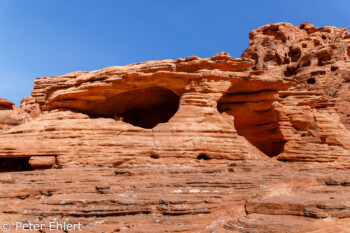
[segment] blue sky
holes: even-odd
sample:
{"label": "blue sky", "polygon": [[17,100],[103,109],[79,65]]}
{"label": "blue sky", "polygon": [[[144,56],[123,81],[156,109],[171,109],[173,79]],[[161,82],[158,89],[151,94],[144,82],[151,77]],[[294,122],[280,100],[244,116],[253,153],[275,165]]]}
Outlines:
{"label": "blue sky", "polygon": [[210,57],[219,52],[225,51],[238,58],[246,48],[249,42],[248,35],[250,31],[266,24],[281,22],[289,22],[295,25],[307,21],[318,26],[330,25],[345,28],[350,27],[350,1],[346,0],[295,0],[291,1],[275,0],[252,0],[248,1],[228,0],[118,0],[0,0],[0,97],[6,98],[14,102],[18,105],[22,97],[30,95],[35,77],[54,76],[80,70],[94,70],[115,65],[125,65],[150,60],[173,59],[195,55],[202,57]]}

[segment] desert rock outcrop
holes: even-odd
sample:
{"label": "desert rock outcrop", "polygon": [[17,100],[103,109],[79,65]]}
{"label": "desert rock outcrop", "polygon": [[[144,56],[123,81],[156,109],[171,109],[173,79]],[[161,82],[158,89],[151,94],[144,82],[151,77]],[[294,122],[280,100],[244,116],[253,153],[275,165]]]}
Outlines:
{"label": "desert rock outcrop", "polygon": [[[190,157],[205,156],[209,158],[239,159],[267,159],[266,155],[256,148],[245,138],[236,132],[233,114],[219,113],[218,102],[222,105],[240,100],[235,96],[235,100],[222,96],[238,93],[245,93],[253,98],[263,98],[265,101],[255,103],[257,111],[268,108],[273,109],[274,95],[263,95],[266,89],[276,93],[281,90],[287,90],[291,83],[273,77],[259,76],[253,72],[243,72],[254,63],[249,59],[238,59],[230,57],[228,53],[221,53],[209,59],[202,59],[195,57],[183,59],[148,62],[122,67],[110,67],[102,70],[89,72],[77,72],[59,77],[40,78],[36,80],[32,96],[43,113],[35,119],[12,129],[0,136],[0,157],[7,158],[42,156],[55,156],[57,162],[56,167],[68,167],[92,165],[103,166],[112,166],[122,160],[136,156],[155,156]],[[20,140],[21,144],[17,145],[12,142]]]}
{"label": "desert rock outcrop", "polygon": [[58,218],[74,223],[82,223],[84,232],[320,232],[347,232],[350,228],[350,175],[350,35],[347,30],[334,27],[317,28],[307,22],[295,27],[287,22],[263,26],[251,32],[249,46],[240,59],[223,52],[209,58],[189,57],[184,59],[151,61],[120,67],[116,66],[90,72],[80,71],[58,76],[37,78],[30,97],[24,97],[19,108],[6,99],[0,99],[0,218],[13,223],[19,220],[46,223]]}

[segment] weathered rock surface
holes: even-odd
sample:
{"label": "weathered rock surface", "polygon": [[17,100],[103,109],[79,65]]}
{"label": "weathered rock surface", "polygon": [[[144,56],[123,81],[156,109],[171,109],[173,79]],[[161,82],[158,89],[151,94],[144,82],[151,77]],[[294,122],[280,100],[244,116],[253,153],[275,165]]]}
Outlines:
{"label": "weathered rock surface", "polygon": [[[122,160],[138,156],[155,156],[190,157],[205,156],[209,158],[244,159],[267,159],[268,157],[249,143],[246,138],[238,135],[234,125],[234,116],[225,113],[220,114],[217,107],[218,100],[227,92],[248,92],[257,95],[266,89],[285,90],[292,84],[283,80],[262,76],[258,77],[253,73],[243,73],[248,67],[254,65],[250,59],[234,59],[224,52],[209,59],[203,59],[192,57],[184,59],[149,62],[121,67],[113,67],[91,72],[77,72],[60,77],[49,77],[36,80],[32,95],[43,113],[34,120],[9,130],[0,137],[0,157],[5,158],[40,156],[56,156],[57,167],[68,167],[93,165],[110,167]],[[272,108],[273,100],[257,108]],[[20,144],[13,143],[20,140]]]}
{"label": "weathered rock surface", "polygon": [[[5,219],[13,224],[17,221],[28,221],[48,225],[52,221],[66,221],[72,223],[81,223],[83,232],[264,232],[349,232],[350,222],[350,178],[349,170],[337,170],[325,167],[293,164],[274,161],[232,161],[224,159],[201,160],[185,158],[149,158],[140,156],[124,162],[114,168],[74,168],[54,169],[20,172],[0,173],[0,218]],[[49,232],[46,226],[43,231]]]}
{"label": "weathered rock surface", "polygon": [[12,102],[7,100],[3,98],[0,98],[0,110],[12,110],[12,108],[14,104]]}
{"label": "weathered rock surface", "polygon": [[284,146],[277,158],[286,161],[308,161],[327,162],[336,161],[346,166],[349,164],[349,149],[350,129],[349,120],[350,86],[349,82],[350,54],[350,35],[347,30],[334,27],[315,28],[312,24],[304,23],[296,27],[285,22],[273,25],[266,25],[250,33],[251,42],[247,50],[243,53],[242,57],[251,58],[256,61],[252,69],[263,71],[267,74],[274,75],[278,74],[286,80],[290,80],[294,85],[286,91],[280,91],[278,100],[279,106],[275,108],[278,112],[278,122],[282,137],[285,141]]}
{"label": "weathered rock surface", "polygon": [[[297,27],[286,22],[262,27],[251,32],[249,46],[240,59],[223,52],[209,58],[190,57],[176,60],[152,61],[120,67],[112,67],[90,72],[80,71],[61,76],[37,78],[31,96],[23,99],[19,107],[4,99],[0,99],[0,220],[5,219],[13,224],[17,221],[29,221],[46,224],[59,220],[82,224],[84,232],[338,232],[350,232],[350,117],[350,35],[347,30],[334,27],[317,28],[305,22]],[[49,232],[46,226],[42,232]]]}
{"label": "weathered rock surface", "polygon": [[41,112],[40,107],[39,109],[39,104],[35,103],[34,98],[32,97],[27,97],[23,98],[22,103],[20,107],[18,107],[13,103],[5,99],[1,98],[0,99],[0,134],[1,134],[13,127],[29,121],[37,117]]}
{"label": "weathered rock surface", "polygon": [[0,98],[0,133],[2,133],[8,130],[13,127],[21,124],[22,123],[22,119],[18,117],[18,107],[16,106],[12,102],[2,98]]}

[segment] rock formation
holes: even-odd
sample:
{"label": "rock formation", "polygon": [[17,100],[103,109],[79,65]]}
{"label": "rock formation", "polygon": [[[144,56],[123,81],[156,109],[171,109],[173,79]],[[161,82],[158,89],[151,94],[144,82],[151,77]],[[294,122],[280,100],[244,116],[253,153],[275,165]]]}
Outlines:
{"label": "rock formation", "polygon": [[47,224],[57,218],[83,224],[84,232],[287,232],[345,232],[350,228],[350,180],[349,176],[350,162],[350,35],[347,30],[334,27],[317,28],[305,22],[297,27],[287,23],[262,26],[250,33],[250,45],[240,58],[234,58],[224,52],[205,59],[194,56],[185,59],[153,61],[87,72],[80,71],[61,76],[36,78],[31,96],[23,99],[20,108],[5,99],[0,100],[0,181],[3,188],[0,192],[0,218],[13,223],[21,220]]}
{"label": "rock formation", "polygon": [[277,156],[278,160],[293,161],[328,162],[337,161],[345,166],[349,165],[350,133],[349,116],[350,112],[348,108],[350,90],[349,79],[350,75],[349,71],[350,65],[349,61],[350,49],[349,45],[350,35],[347,29],[341,29],[334,27],[317,28],[310,24],[304,23],[298,27],[288,24],[266,25],[250,33],[251,42],[248,49],[244,52],[242,57],[251,58],[255,60],[254,70],[261,70],[272,75],[278,74],[286,80],[290,80],[294,85],[287,90],[279,92],[279,103],[278,112],[280,113],[279,120],[283,137],[286,141],[282,153]]}

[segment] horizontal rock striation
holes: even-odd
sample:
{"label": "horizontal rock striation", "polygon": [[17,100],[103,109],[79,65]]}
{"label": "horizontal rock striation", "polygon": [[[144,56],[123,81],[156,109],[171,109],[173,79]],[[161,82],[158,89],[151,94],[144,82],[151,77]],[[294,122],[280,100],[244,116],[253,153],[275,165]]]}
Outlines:
{"label": "horizontal rock striation", "polygon": [[30,121],[38,116],[41,112],[38,104],[35,102],[33,97],[25,97],[23,99],[20,107],[18,107],[13,103],[5,99],[1,98],[0,99],[0,134],[4,133],[10,129],[10,128],[21,125],[23,123]]}
{"label": "horizontal rock striation", "polygon": [[65,221],[74,224],[81,223],[83,232],[187,232],[300,232],[328,232],[332,229],[338,232],[347,232],[350,226],[349,217],[350,177],[348,171],[316,166],[308,167],[275,161],[232,161],[223,159],[201,160],[185,158],[152,158],[139,156],[119,164],[113,168],[95,167],[54,169],[9,173],[0,173],[0,216],[13,224],[20,220],[44,224],[44,231],[48,231],[49,221]]}
{"label": "horizontal rock striation", "polygon": [[[209,59],[194,57],[183,59],[147,62],[123,67],[111,67],[97,71],[87,72],[76,72],[60,77],[49,77],[37,79],[31,96],[42,112],[36,119],[12,129],[0,136],[0,158],[23,158],[35,156],[53,156],[57,159],[54,167],[68,167],[93,165],[110,167],[124,159],[129,159],[135,156],[163,156],[195,158],[202,155],[209,158],[242,159],[264,159],[268,158],[264,153],[254,147],[248,140],[237,133],[234,122],[234,116],[226,113],[219,113],[218,102],[228,90],[232,92],[246,93],[254,98],[267,90],[272,90],[276,93],[280,90],[286,90],[290,86],[290,82],[270,77],[258,75],[254,72],[246,72],[247,68],[253,65],[252,60],[231,58],[228,53],[220,53]],[[272,108],[272,102],[276,95],[271,95],[268,105]],[[12,142],[21,140],[20,145]]]}
{"label": "horizontal rock striation", "polygon": [[31,96],[23,98],[19,107],[0,97],[0,220],[5,219],[13,225],[17,221],[40,223],[46,226],[41,232],[47,232],[49,223],[59,219],[74,224],[80,223],[84,232],[251,232],[256,233],[283,232],[348,232],[350,228],[350,182],[349,178],[350,158],[350,35],[347,30],[334,27],[316,27],[307,23],[296,26],[286,23],[266,25],[251,32],[249,46],[240,59],[223,52],[209,58],[188,57],[184,59],[151,61],[120,67],[116,66],[90,72],[80,71],[60,76],[36,78]]}
{"label": "horizontal rock striation", "polygon": [[[112,67],[90,72],[74,72],[66,75],[40,78],[36,79],[32,96],[24,99],[20,108],[9,110],[14,104],[3,101],[2,133],[0,143],[0,157],[56,156],[57,167],[95,165],[111,166],[118,157],[143,155],[150,156],[196,157],[201,155],[211,158],[252,159],[263,159],[269,156],[283,161],[332,163],[339,167],[348,166],[350,158],[350,138],[348,118],[349,90],[349,35],[346,29],[331,27],[317,28],[310,24],[304,23],[297,27],[286,23],[262,26],[250,34],[250,45],[240,58],[233,58],[224,52],[205,59],[194,56],[183,59],[145,62],[121,67]],[[99,143],[101,137],[108,138],[108,143]],[[104,128],[106,124],[111,126],[107,136]],[[26,143],[12,143],[19,137]],[[64,135],[57,145],[57,138],[60,133]],[[70,129],[71,124],[82,125]],[[20,127],[9,129],[23,123]],[[31,144],[40,144],[40,148]]]}
{"label": "horizontal rock striation", "polygon": [[251,68],[272,75],[278,74],[285,80],[289,80],[294,84],[286,91],[280,91],[276,110],[278,114],[277,121],[280,126],[280,132],[285,142],[284,146],[277,158],[284,161],[313,162],[339,162],[339,166],[348,166],[350,157],[349,150],[349,141],[350,137],[349,126],[349,96],[350,90],[349,81],[350,75],[349,71],[350,65],[350,35],[347,30],[334,27],[315,28],[312,24],[304,23],[296,27],[286,22],[272,25],[267,25],[255,30],[250,33],[251,42],[247,50],[243,53],[242,57],[254,59],[256,64]]}

